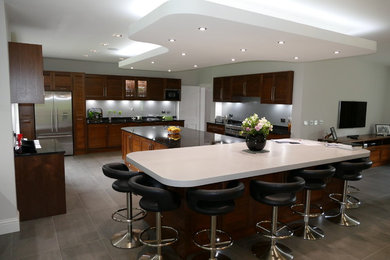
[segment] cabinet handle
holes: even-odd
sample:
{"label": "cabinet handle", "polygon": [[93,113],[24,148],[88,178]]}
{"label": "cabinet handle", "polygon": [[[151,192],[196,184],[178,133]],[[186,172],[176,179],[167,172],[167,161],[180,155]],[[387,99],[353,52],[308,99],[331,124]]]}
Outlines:
{"label": "cabinet handle", "polygon": [[149,145],[148,149],[151,150],[153,150],[153,144],[149,144]]}
{"label": "cabinet handle", "polygon": [[245,97],[247,92],[246,89],[246,82],[244,82],[243,85],[243,94]]}
{"label": "cabinet handle", "polygon": [[275,85],[272,86],[271,100],[274,101],[275,97]]}

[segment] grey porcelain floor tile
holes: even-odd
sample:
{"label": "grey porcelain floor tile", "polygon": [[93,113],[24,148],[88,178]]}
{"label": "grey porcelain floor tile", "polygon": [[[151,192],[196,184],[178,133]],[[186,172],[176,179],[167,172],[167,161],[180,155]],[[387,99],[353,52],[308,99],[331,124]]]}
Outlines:
{"label": "grey porcelain floor tile", "polygon": [[386,260],[390,259],[390,245],[386,247],[381,249],[374,253],[368,256],[361,260]]}
{"label": "grey porcelain floor tile", "polygon": [[63,249],[92,241],[95,241],[99,239],[99,236],[95,229],[95,228],[86,212],[78,212],[80,213],[75,213],[57,216],[53,217],[57,234],[58,242],[61,249]]}
{"label": "grey porcelain floor tile", "polygon": [[66,209],[68,214],[73,213],[85,212],[85,207],[80,198],[78,194],[66,194]]}
{"label": "grey porcelain floor tile", "polygon": [[12,257],[12,238],[13,234],[11,233],[8,234],[0,235],[0,259],[11,259]]}
{"label": "grey porcelain floor tile", "polygon": [[101,239],[102,242],[106,248],[111,258],[115,260],[122,260],[137,259],[137,256],[144,250],[145,246],[141,246],[137,248],[129,249],[120,249],[113,246],[112,245],[109,239]]}
{"label": "grey porcelain floor tile", "polygon": [[42,253],[41,253],[37,255],[32,256],[24,258],[19,258],[19,260],[62,260],[62,258],[60,250],[52,250],[54,251],[50,251]]}
{"label": "grey porcelain floor tile", "polygon": [[26,221],[20,222],[20,231],[13,234],[12,254],[15,258],[19,258],[36,255],[42,253],[54,250],[59,250],[59,245],[57,239],[53,221],[51,217],[47,218],[43,218],[35,220]]}
{"label": "grey porcelain floor tile", "polygon": [[111,198],[105,190],[95,190],[93,191],[83,192],[79,194],[79,196],[84,205],[86,210],[91,211],[116,207],[117,205]]}
{"label": "grey porcelain floor tile", "polygon": [[99,240],[94,240],[96,241],[83,242],[79,243],[75,246],[64,249],[61,249],[62,259],[65,260],[110,260],[112,259],[109,255],[103,243]]}

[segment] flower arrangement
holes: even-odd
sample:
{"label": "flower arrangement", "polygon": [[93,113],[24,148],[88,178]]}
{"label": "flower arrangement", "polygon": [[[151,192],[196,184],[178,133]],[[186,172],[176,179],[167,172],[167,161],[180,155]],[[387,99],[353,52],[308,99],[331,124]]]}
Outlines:
{"label": "flower arrangement", "polygon": [[258,115],[255,112],[253,115],[245,119],[242,123],[242,128],[243,130],[239,133],[242,135],[248,136],[249,135],[256,136],[261,134],[265,136],[266,137],[269,133],[269,132],[273,130],[273,126],[264,116],[260,119]]}

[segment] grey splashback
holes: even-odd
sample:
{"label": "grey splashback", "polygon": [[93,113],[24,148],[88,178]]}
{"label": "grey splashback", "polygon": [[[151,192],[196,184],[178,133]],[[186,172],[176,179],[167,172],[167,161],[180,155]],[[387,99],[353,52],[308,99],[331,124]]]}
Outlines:
{"label": "grey splashback", "polygon": [[[98,107],[103,109],[103,117],[110,117],[108,116],[117,117],[120,110],[122,113],[122,117],[145,116],[153,116],[168,115],[177,116],[177,109],[178,101],[150,101],[128,100],[87,100],[86,105],[86,109]],[[164,114],[161,112],[163,111],[167,112]],[[109,110],[111,112],[109,115]]]}
{"label": "grey splashback", "polygon": [[[222,112],[221,116],[232,114],[234,120],[238,120],[242,121],[242,120],[256,112],[260,117],[266,117],[271,123],[275,125],[286,126],[288,125],[288,119],[291,118],[292,105],[272,104],[262,104],[258,102],[233,103],[226,102],[218,103],[217,102],[217,106],[221,106],[221,110]],[[281,122],[281,118],[285,118],[285,123]],[[220,114],[216,114],[217,116]]]}

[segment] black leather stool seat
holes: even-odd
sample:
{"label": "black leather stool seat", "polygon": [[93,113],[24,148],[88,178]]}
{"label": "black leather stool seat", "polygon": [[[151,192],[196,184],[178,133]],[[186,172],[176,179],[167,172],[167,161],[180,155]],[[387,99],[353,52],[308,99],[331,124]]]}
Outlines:
{"label": "black leather stool seat", "polygon": [[344,180],[353,181],[357,181],[361,179],[362,179],[362,171],[371,167],[372,165],[372,161],[367,158],[362,158],[364,159],[359,159],[342,162],[335,165],[336,169],[336,173],[335,173],[334,177]]}
{"label": "black leather stool seat", "polygon": [[[113,246],[120,248],[135,248],[141,246],[141,244],[136,235],[141,231],[137,229],[133,229],[133,222],[137,221],[145,217],[146,211],[141,209],[132,207],[132,190],[128,182],[129,179],[133,176],[139,175],[144,173],[130,171],[126,165],[122,163],[109,163],[102,166],[102,170],[105,176],[110,178],[117,179],[112,183],[112,188],[116,191],[126,193],[126,207],[120,209],[116,211],[112,214],[112,219],[119,222],[127,223],[127,229],[117,233],[111,238],[111,242]],[[122,214],[126,211],[126,215]]]}
{"label": "black leather stool seat", "polygon": [[167,190],[165,185],[152,178],[147,175],[138,175],[130,179],[129,183],[133,193],[140,195],[142,198],[140,201],[140,206],[144,209],[148,211],[155,212],[160,212],[174,210],[180,207],[180,198],[178,194],[174,192]]}
{"label": "black leather stool seat", "polygon": [[[170,245],[174,243],[178,240],[178,231],[172,227],[162,225],[161,221],[162,217],[161,212],[178,209],[180,206],[180,196],[175,192],[168,190],[167,187],[156,180],[147,175],[136,175],[138,176],[130,177],[129,184],[134,193],[140,195],[142,197],[139,203],[141,208],[147,211],[154,212],[156,213],[156,226],[147,228],[142,231],[139,236],[139,240],[145,245],[152,247],[157,248],[156,254],[150,255],[148,259],[163,259],[162,254],[162,247]],[[155,239],[146,238],[145,233],[154,230]],[[167,232],[171,234],[167,237]],[[153,238],[154,236],[148,236]]]}
{"label": "black leather stool seat", "polygon": [[285,183],[278,183],[266,182],[258,180],[252,180],[250,183],[250,193],[253,199],[264,204],[272,206],[287,206],[295,203],[296,199],[296,192],[302,190],[305,184],[305,180],[300,177],[292,177],[291,182]]}
{"label": "black leather stool seat", "polygon": [[207,215],[213,216],[226,214],[233,211],[235,206],[234,200],[242,195],[244,191],[245,187],[243,183],[235,181],[229,183],[225,189],[214,190],[198,189],[189,189],[187,192],[187,202],[189,207],[196,212]]}
{"label": "black leather stool seat", "polygon": [[231,181],[226,186],[226,188],[220,189],[200,189],[192,188],[187,191],[187,204],[189,208],[198,213],[211,216],[210,228],[204,229],[196,232],[193,237],[194,244],[199,247],[210,252],[208,257],[201,255],[196,256],[201,259],[208,259],[213,260],[224,259],[226,260],[230,258],[222,254],[219,251],[230,247],[233,243],[231,236],[222,230],[217,229],[217,216],[226,214],[231,212],[235,209],[235,204],[234,200],[241,196],[244,192],[245,187],[243,183],[238,181]]}
{"label": "black leather stool seat", "polygon": [[305,180],[305,184],[304,189],[309,190],[320,190],[325,188],[327,179],[331,177],[335,174],[336,169],[333,166],[329,165],[321,165],[323,166],[319,166],[309,169],[303,169],[297,170],[292,172],[290,176],[297,176],[301,177]]}

